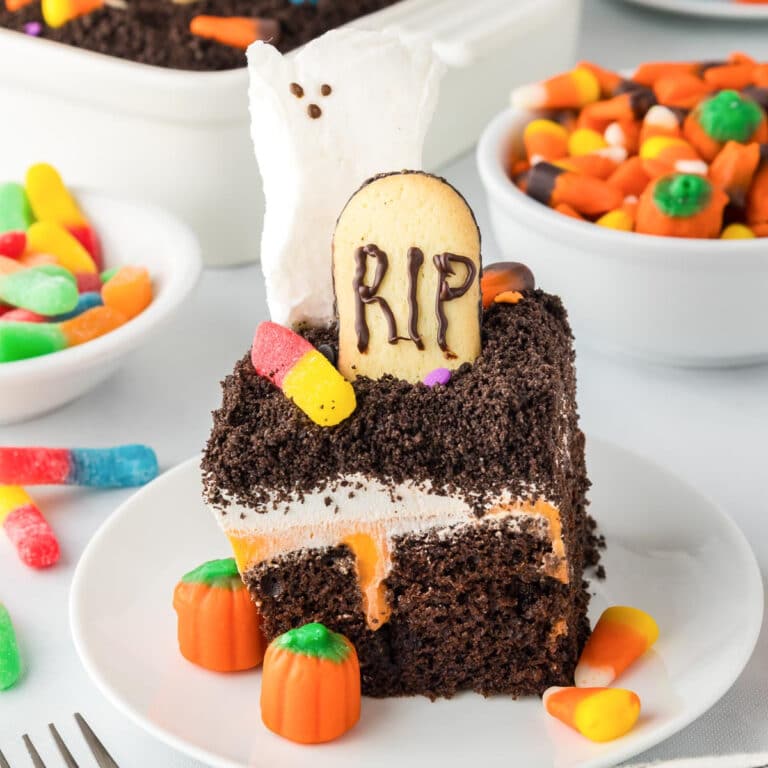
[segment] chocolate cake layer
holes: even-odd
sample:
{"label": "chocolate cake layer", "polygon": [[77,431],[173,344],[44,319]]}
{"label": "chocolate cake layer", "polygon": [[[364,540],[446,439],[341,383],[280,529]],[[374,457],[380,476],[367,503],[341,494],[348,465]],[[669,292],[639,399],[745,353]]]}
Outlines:
{"label": "chocolate cake layer", "polygon": [[538,695],[550,685],[572,685],[573,670],[588,630],[585,613],[588,598],[580,582],[568,586],[541,575],[539,567],[549,548],[536,529],[536,521],[529,518],[517,524],[507,521],[486,526],[461,526],[454,534],[436,533],[400,537],[396,543],[393,568],[387,581],[392,614],[388,624],[374,632],[367,628],[362,612],[354,558],[346,547],[299,551],[252,568],[243,577],[261,608],[268,639],[307,621],[320,621],[351,639],[360,657],[363,693],[376,697],[417,694],[448,697],[466,689],[488,694]]}
{"label": "chocolate cake layer", "polygon": [[43,22],[40,3],[36,2],[16,12],[7,11],[4,4],[0,5],[0,26],[22,32],[30,22],[42,23],[41,37],[93,51],[156,66],[189,70],[209,71],[239,68],[246,65],[245,51],[192,35],[189,31],[190,20],[196,15],[241,16],[273,19],[280,23],[281,33],[276,45],[283,52],[294,49],[329,30],[343,25],[359,17],[393,4],[397,0],[318,0],[316,5],[309,2],[294,4],[289,0],[198,0],[182,4],[166,0],[126,0],[127,8],[123,10],[107,7],[72,21],[57,29],[48,28]]}
{"label": "chocolate cake layer", "polygon": [[[246,356],[224,383],[224,403],[214,416],[214,426],[203,461],[205,497],[230,537],[252,596],[260,607],[268,638],[308,621],[320,621],[351,638],[361,659],[364,693],[374,696],[414,694],[449,697],[461,689],[517,695],[540,693],[551,684],[569,684],[587,629],[583,566],[595,563],[596,540],[585,510],[587,487],[583,435],[578,427],[571,334],[560,299],[533,290],[516,304],[497,304],[482,313],[482,355],[454,373],[448,385],[431,388],[386,377],[375,381],[360,377],[354,383],[358,408],[348,419],[332,429],[315,426],[273,386],[257,375]],[[374,504],[371,488],[378,484],[393,490],[384,515],[415,520],[414,528],[399,529],[387,539],[388,565],[382,585],[388,612],[380,625],[371,622],[369,583],[364,589],[360,557],[341,529],[354,533],[357,518],[346,508],[357,492]],[[258,556],[263,542],[283,535],[293,518],[298,526],[311,524],[304,543]],[[439,498],[462,499],[469,513],[459,525],[437,516],[431,529],[430,515]],[[314,345],[335,345],[335,329],[306,331]],[[325,532],[311,526],[341,526],[337,545],[329,546]],[[396,488],[424,488],[422,497],[404,503]],[[363,504],[359,526],[374,526]],[[249,535],[259,543],[248,556]],[[363,478],[359,487],[345,480],[351,477]]]}
{"label": "chocolate cake layer", "polygon": [[[214,424],[202,464],[206,499],[224,514],[232,501],[268,514],[282,498],[322,488],[331,479],[355,472],[393,484],[409,481],[432,483],[438,493],[458,494],[481,515],[486,502],[501,491],[525,497],[532,484],[539,495],[558,505],[572,498],[574,481],[580,494],[586,489],[586,477],[574,478],[569,441],[579,441],[570,328],[560,299],[536,290],[519,303],[494,305],[483,313],[481,355],[473,365],[466,365],[454,372],[449,385],[429,388],[386,377],[375,381],[360,377],[354,384],[358,409],[338,427],[318,428],[274,386],[256,374],[247,354],[223,384],[223,405],[214,415]],[[315,345],[335,343],[335,329],[311,330],[305,334]]]}

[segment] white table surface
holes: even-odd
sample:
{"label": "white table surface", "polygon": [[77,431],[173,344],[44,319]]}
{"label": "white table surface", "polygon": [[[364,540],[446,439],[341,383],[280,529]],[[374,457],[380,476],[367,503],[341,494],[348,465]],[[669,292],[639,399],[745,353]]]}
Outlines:
{"label": "white table surface", "polygon": [[[620,364],[585,351],[578,346],[579,403],[586,433],[615,441],[670,468],[730,512],[754,546],[764,578],[768,570],[768,504],[765,493],[768,416],[768,367],[720,371],[682,371]],[[218,405],[219,381],[248,346],[255,323],[265,318],[264,292],[257,266],[206,272],[190,304],[166,330],[132,358],[128,367],[83,399],[45,417],[20,425],[0,428],[1,444],[102,445],[136,441],[153,444],[165,469],[201,450],[210,426],[209,412]],[[123,768],[155,766],[194,768],[201,765],[158,743],[120,715],[97,691],[81,667],[70,638],[67,616],[68,589],[77,558],[100,523],[130,494],[121,491],[92,492],[64,489],[36,493],[60,537],[64,553],[61,565],[47,573],[31,574],[18,563],[7,542],[0,539],[0,595],[13,614],[30,669],[21,686],[0,696],[0,746],[13,767],[30,765],[19,738],[26,731],[34,737],[50,766],[58,766],[46,732],[47,722],[55,721],[75,745],[81,745],[71,713],[82,710]],[[649,12],[612,0],[586,0],[579,54],[617,68],[652,58],[713,58],[738,48],[768,60],[768,25],[711,22]],[[716,707],[687,729],[646,754],[647,759],[768,749],[768,631],[764,629],[754,656],[741,678]],[[498,259],[473,158],[467,155],[443,171],[472,203],[483,231],[486,261]],[[86,766],[92,764],[81,749],[75,756]]]}

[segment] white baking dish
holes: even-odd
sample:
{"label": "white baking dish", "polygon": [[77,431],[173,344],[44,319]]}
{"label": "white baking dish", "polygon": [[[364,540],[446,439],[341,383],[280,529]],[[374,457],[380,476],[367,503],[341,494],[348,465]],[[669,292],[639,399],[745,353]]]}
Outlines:
{"label": "white baking dish", "polygon": [[[19,178],[32,161],[45,160],[55,164],[71,182],[143,198],[171,210],[192,225],[201,240],[205,261],[210,265],[224,265],[258,258],[263,204],[261,186],[250,140],[246,69],[202,74],[151,67],[0,29],[0,103],[4,104],[0,146],[0,178]],[[504,105],[511,86],[566,67],[573,57],[581,0],[406,0],[353,23],[367,29],[395,28],[408,38],[429,40],[449,66],[426,150],[426,165],[433,168],[472,146],[489,117]]]}

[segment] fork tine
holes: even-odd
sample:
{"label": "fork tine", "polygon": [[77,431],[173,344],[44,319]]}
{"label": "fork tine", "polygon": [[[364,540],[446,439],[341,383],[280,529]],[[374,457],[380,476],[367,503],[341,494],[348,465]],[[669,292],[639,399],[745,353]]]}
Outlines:
{"label": "fork tine", "polygon": [[22,738],[33,763],[34,768],[46,768],[46,767],[28,735],[24,734]]}
{"label": "fork tine", "polygon": [[1,750],[0,752],[0,768],[10,768],[10,766],[3,754]]}
{"label": "fork tine", "polygon": [[66,764],[67,768],[80,768],[56,728],[53,724],[49,724],[49,729],[58,748],[60,753]]}
{"label": "fork tine", "polygon": [[119,768],[119,767],[102,743],[98,738],[80,713],[75,713],[74,716],[83,735],[100,768]]}

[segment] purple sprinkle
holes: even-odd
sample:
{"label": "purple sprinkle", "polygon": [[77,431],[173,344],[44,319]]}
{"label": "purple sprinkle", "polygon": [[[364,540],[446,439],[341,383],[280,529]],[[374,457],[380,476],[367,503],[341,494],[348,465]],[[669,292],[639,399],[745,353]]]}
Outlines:
{"label": "purple sprinkle", "polygon": [[32,21],[24,24],[24,30],[26,34],[33,36],[39,36],[42,31],[42,24],[36,21]]}
{"label": "purple sprinkle", "polygon": [[426,375],[422,382],[427,386],[432,387],[436,385],[445,385],[451,380],[451,371],[446,368],[437,368]]}

